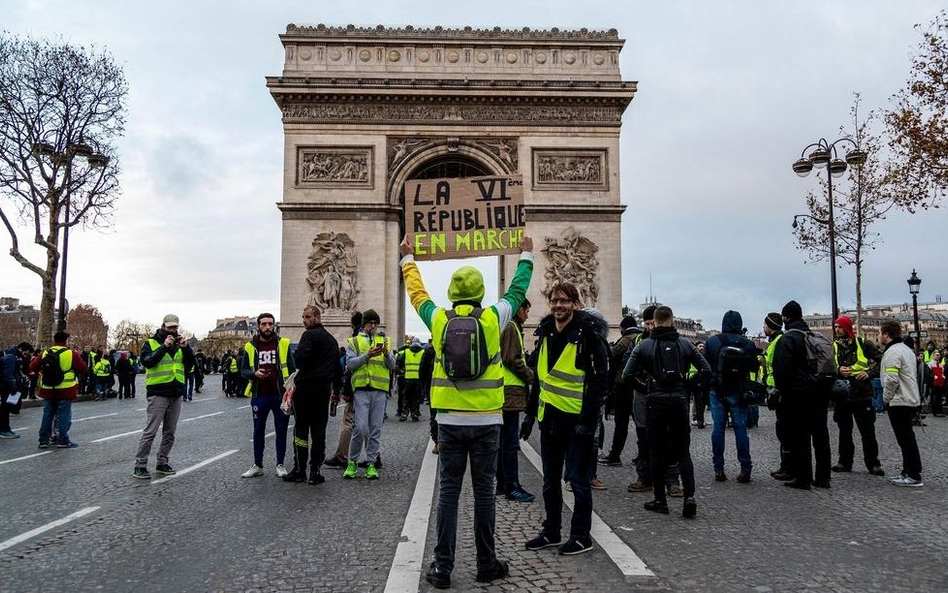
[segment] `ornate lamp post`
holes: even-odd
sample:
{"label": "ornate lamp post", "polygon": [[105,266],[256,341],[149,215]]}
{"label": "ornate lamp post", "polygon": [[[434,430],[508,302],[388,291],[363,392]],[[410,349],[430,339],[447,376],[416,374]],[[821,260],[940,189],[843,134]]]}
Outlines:
{"label": "ornate lamp post", "polygon": [[65,216],[62,224],[63,230],[63,246],[61,258],[61,271],[57,331],[66,331],[66,285],[70,220],[73,168],[76,158],[83,160],[90,169],[99,169],[100,183],[110,159],[96,150],[80,137],[78,142],[68,142],[64,150],[58,150],[56,146],[43,140],[36,142],[31,146],[34,158],[46,157],[56,166],[63,166],[65,170],[65,180],[64,184],[66,193]]}
{"label": "ornate lamp post", "polygon": [[919,291],[922,280],[918,277],[915,269],[913,269],[911,276],[907,281],[913,301],[913,307],[914,327],[916,351],[920,350],[921,337],[917,301]]}
{"label": "ornate lamp post", "polygon": [[[792,166],[793,171],[800,177],[807,177],[814,167],[820,168],[827,167],[827,180],[829,209],[826,223],[828,227],[830,256],[832,315],[834,320],[839,316],[836,274],[836,256],[833,191],[832,179],[841,177],[845,172],[848,165],[858,167],[865,163],[867,156],[854,141],[848,138],[841,138],[831,143],[821,137],[819,141],[812,143],[804,148],[799,159]],[[844,160],[839,158],[837,145],[846,143],[851,144],[853,148],[844,156]],[[794,226],[797,221],[794,217]]]}

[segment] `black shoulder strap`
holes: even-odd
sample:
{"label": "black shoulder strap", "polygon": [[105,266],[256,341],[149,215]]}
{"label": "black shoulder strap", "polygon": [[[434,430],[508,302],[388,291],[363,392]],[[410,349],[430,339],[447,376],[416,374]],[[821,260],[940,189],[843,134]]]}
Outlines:
{"label": "black shoulder strap", "polygon": [[455,310],[453,309],[446,313],[446,317],[449,321],[450,320],[458,316]]}

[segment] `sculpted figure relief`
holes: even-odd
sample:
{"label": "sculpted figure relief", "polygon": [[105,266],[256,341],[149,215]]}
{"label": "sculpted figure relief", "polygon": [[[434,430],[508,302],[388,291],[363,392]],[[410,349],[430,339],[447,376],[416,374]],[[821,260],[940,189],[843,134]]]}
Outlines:
{"label": "sculpted figure relief", "polygon": [[598,288],[597,275],[599,263],[597,258],[598,246],[571,226],[563,230],[559,237],[544,237],[545,247],[540,251],[548,258],[544,274],[545,282],[543,293],[548,298],[553,284],[560,281],[573,283],[579,289],[583,306],[589,307],[595,306],[598,298]]}
{"label": "sculpted figure relief", "polygon": [[538,181],[543,182],[589,183],[596,184],[601,183],[601,159],[597,156],[549,156],[543,155],[538,158]]}
{"label": "sculpted figure relief", "polygon": [[324,310],[336,309],[351,310],[358,309],[359,294],[361,290],[358,284],[357,267],[358,263],[354,248],[354,243],[348,234],[330,231],[317,234],[312,243],[312,251],[308,259],[308,270],[307,279],[310,289],[309,304],[314,304]]}
{"label": "sculpted figure relief", "polygon": [[363,183],[368,181],[369,170],[368,161],[368,155],[364,152],[357,153],[334,151],[302,150],[300,157],[300,170],[299,181],[304,182],[352,182]]}

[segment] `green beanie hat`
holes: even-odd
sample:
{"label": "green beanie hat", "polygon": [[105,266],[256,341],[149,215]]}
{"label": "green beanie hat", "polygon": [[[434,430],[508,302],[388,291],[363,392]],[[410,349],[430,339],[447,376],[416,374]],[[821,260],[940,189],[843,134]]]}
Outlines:
{"label": "green beanie hat", "polygon": [[447,296],[452,303],[463,301],[470,301],[481,302],[485,293],[484,281],[481,272],[477,269],[471,266],[463,266],[455,271],[447,290]]}

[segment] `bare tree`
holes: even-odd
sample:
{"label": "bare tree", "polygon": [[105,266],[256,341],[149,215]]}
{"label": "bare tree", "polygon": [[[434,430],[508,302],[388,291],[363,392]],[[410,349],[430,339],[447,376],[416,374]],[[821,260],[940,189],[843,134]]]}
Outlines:
{"label": "bare tree", "polygon": [[[857,93],[850,111],[854,133],[848,134],[841,128],[843,135],[852,139],[868,156],[861,167],[848,167],[846,183],[834,182],[834,222],[836,241],[836,254],[845,263],[855,268],[856,317],[856,332],[861,336],[862,284],[862,268],[867,252],[875,249],[881,241],[881,235],[871,227],[885,219],[888,212],[899,205],[899,201],[888,176],[889,167],[888,154],[879,136],[873,133],[873,127],[879,117],[871,111],[865,119],[860,119],[860,97]],[[828,225],[829,209],[825,179],[820,177],[822,191],[818,194],[810,192],[807,197],[809,215],[794,227],[798,249],[807,252],[808,262],[822,262],[829,258],[829,232]]]}
{"label": "bare tree", "polygon": [[[127,85],[123,72],[109,53],[66,44],[13,36],[0,32],[0,219],[10,235],[10,255],[25,268],[36,274],[41,280],[42,292],[37,338],[41,342],[48,341],[52,334],[54,305],[57,293],[56,282],[60,260],[60,230],[74,226],[99,227],[107,226],[119,192],[119,166],[115,146],[124,129]],[[32,232],[33,242],[45,251],[45,262],[32,262],[22,253],[16,219]]]}
{"label": "bare tree", "polygon": [[150,324],[143,322],[138,322],[128,319],[124,319],[113,327],[111,333],[111,342],[114,347],[119,350],[125,350],[137,353],[140,349],[142,344],[149,339],[153,335],[154,331]]}
{"label": "bare tree", "polygon": [[922,39],[912,60],[911,70],[905,88],[894,97],[895,106],[885,116],[893,159],[890,172],[891,182],[898,186],[898,198],[902,207],[913,212],[919,208],[935,207],[948,190],[948,15],[943,11],[926,27],[916,24],[916,29],[922,31]]}
{"label": "bare tree", "polygon": [[74,341],[77,345],[103,346],[107,345],[108,327],[98,309],[92,305],[80,304],[69,311],[67,319],[70,333]]}

